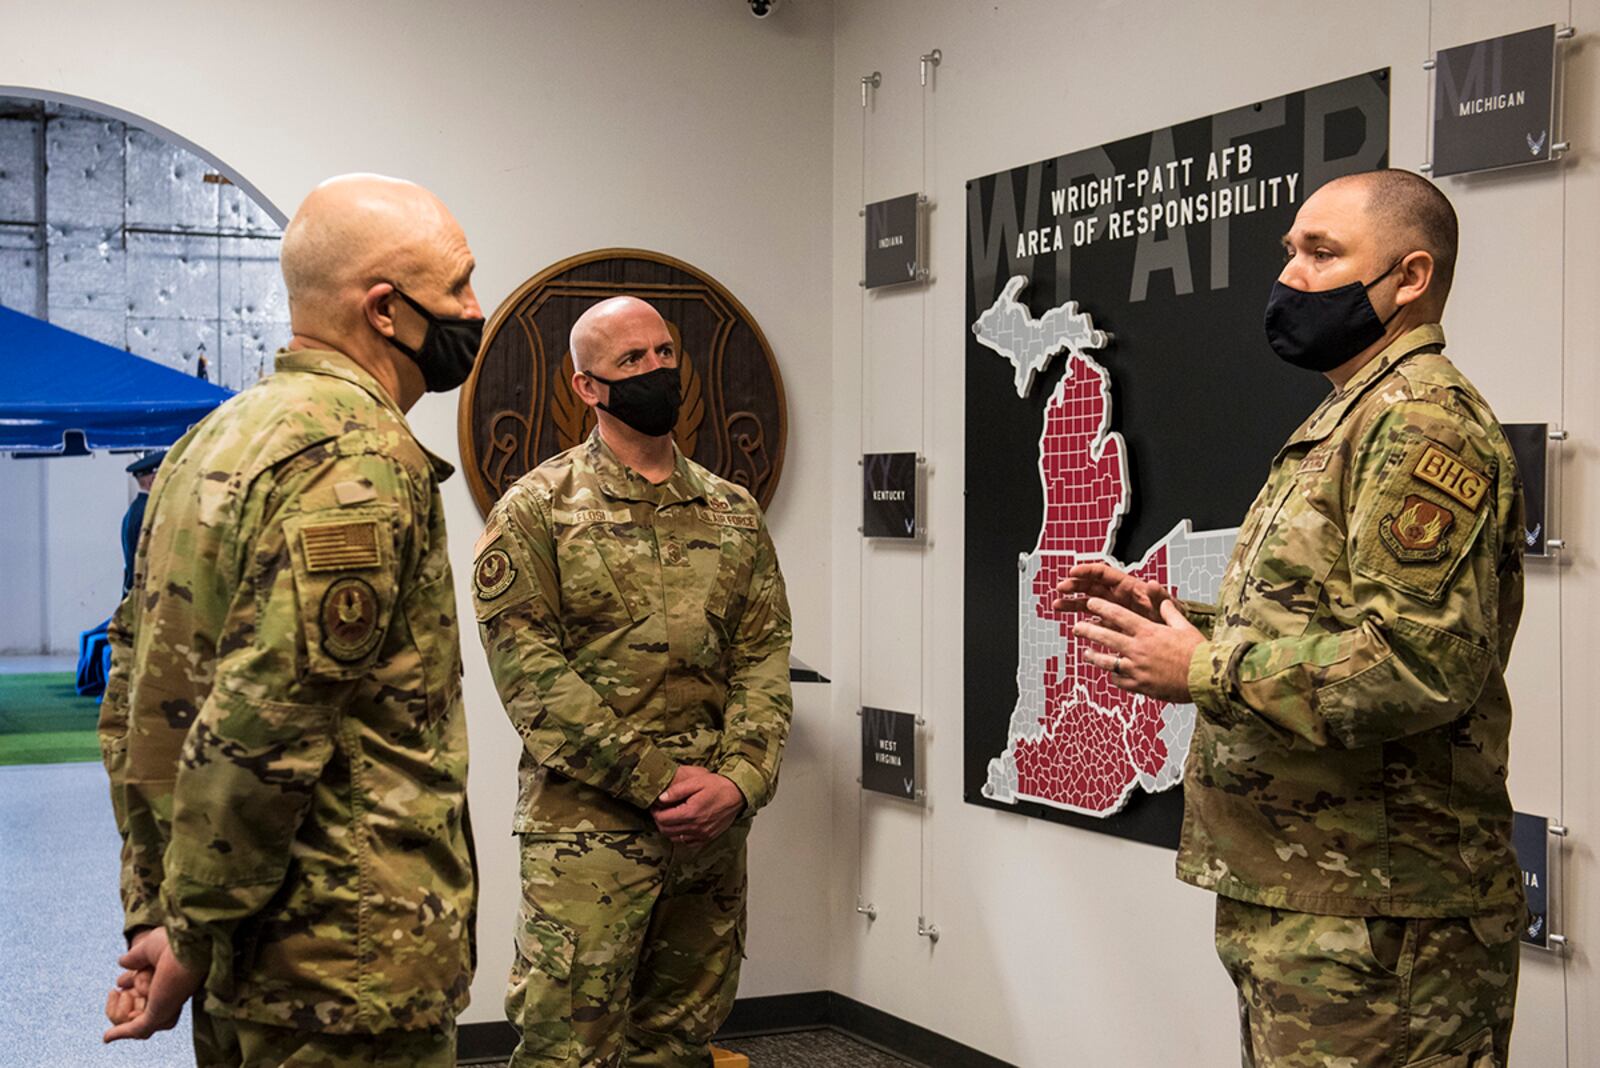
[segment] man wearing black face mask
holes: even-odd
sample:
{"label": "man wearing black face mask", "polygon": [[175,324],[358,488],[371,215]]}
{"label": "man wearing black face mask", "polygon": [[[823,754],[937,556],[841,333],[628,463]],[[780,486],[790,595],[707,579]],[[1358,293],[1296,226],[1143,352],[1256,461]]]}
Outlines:
{"label": "man wearing black face mask", "polygon": [[1199,707],[1189,754],[1178,876],[1217,894],[1217,950],[1238,989],[1246,1063],[1261,1066],[1501,1066],[1509,1048],[1525,902],[1511,842],[1512,807],[1505,787],[1511,712],[1504,672],[1522,607],[1522,503],[1514,456],[1487,402],[1443,354],[1442,312],[1456,262],[1457,230],[1453,209],[1430,181],[1391,169],[1350,176],[1326,185],[1305,202],[1284,242],[1287,260],[1265,310],[1267,339],[1282,360],[1327,375],[1335,389],[1283,446],[1241,532],[1215,605],[1178,604],[1165,589],[1101,565],[1076,566],[1058,588],[1057,608],[1087,612],[1074,631],[1103,648],[1089,657],[1125,689]]}
{"label": "man wearing black face mask", "polygon": [[782,576],[760,509],[746,490],[711,473],[677,451],[672,435],[678,417],[680,359],[666,322],[645,302],[621,296],[589,308],[572,328],[573,390],[597,412],[597,429],[586,443],[552,458],[521,478],[495,507],[475,551],[474,598],[483,643],[505,708],[524,743],[515,831],[520,835],[524,900],[506,1008],[523,1036],[512,1064],[628,1065],[632,1068],[707,1068],[709,1041],[733,1007],[742,953],[745,900],[745,845],[754,812],[772,798],[792,707],[788,681],[789,615]]}
{"label": "man wearing black face mask", "polygon": [[112,624],[113,664],[99,729],[123,851],[121,886],[130,948],[106,1011],[114,1026],[105,1040],[142,1039],[171,1026],[192,995],[196,1061],[203,1065],[455,1064],[455,1016],[466,1005],[474,964],[475,875],[466,800],[467,744],[456,613],[439,484],[452,470],[417,441],[404,416],[426,389],[452,389],[469,370],[483,318],[471,285],[473,258],[459,226],[434,194],[406,181],[352,174],[313,189],[285,231],[281,257],[294,335],[270,374],[207,417],[168,452],[136,556],[133,586]]}

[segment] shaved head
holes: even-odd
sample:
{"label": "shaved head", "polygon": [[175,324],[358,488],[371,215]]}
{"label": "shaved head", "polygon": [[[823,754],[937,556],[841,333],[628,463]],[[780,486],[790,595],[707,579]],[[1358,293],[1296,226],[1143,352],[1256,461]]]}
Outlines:
{"label": "shaved head", "polygon": [[665,333],[665,322],[653,306],[638,298],[630,296],[619,296],[599,302],[587,309],[576,321],[569,335],[569,345],[576,371],[596,370],[611,357],[620,354],[610,351],[616,348],[620,338],[632,328],[643,327]]}
{"label": "shaved head", "polygon": [[1365,193],[1365,209],[1376,236],[1394,259],[1416,250],[1427,251],[1434,260],[1433,277],[1428,291],[1436,309],[1441,312],[1451,286],[1458,250],[1458,224],[1456,214],[1449,201],[1432,182],[1418,174],[1401,169],[1383,169],[1348,175],[1329,182],[1324,188],[1345,185],[1358,188]]}
{"label": "shaved head", "polygon": [[349,174],[324,181],[305,198],[284,233],[279,257],[288,295],[292,336],[288,348],[328,350],[343,354],[371,373],[404,411],[429,387],[419,356],[437,320],[484,318],[470,281],[476,265],[460,226],[437,196],[412,182],[371,174]]}
{"label": "shaved head", "polygon": [[456,245],[464,253],[466,241],[452,215],[435,195],[412,182],[370,174],[350,174],[329,179],[314,189],[305,199],[283,235],[281,264],[296,332],[341,329],[360,317],[359,301],[350,298],[378,281],[390,281],[404,288],[421,285],[446,268]]}

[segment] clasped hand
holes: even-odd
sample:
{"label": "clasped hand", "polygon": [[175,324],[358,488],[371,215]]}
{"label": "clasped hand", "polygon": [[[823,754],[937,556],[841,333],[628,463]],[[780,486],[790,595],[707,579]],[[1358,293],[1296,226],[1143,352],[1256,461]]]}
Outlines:
{"label": "clasped hand", "polygon": [[176,1024],[184,1005],[202,986],[206,974],[188,969],[172,954],[165,928],[155,927],[141,932],[133,938],[128,951],[117,962],[124,969],[107,999],[106,1016],[115,1025],[104,1033],[103,1041],[108,1043],[124,1039],[145,1039]]}
{"label": "clasped hand", "polygon": [[728,778],[697,766],[680,765],[671,783],[650,808],[650,812],[662,834],[676,844],[699,846],[716,839],[729,828],[745,807],[745,799],[739,787]]}
{"label": "clasped hand", "polygon": [[1078,621],[1073,628],[1074,635],[1098,647],[1084,650],[1086,661],[1109,672],[1112,683],[1122,689],[1171,702],[1189,702],[1192,698],[1188,683],[1189,667],[1195,648],[1205,639],[1162,585],[1129,575],[1105,563],[1077,564],[1056,587],[1058,595],[1051,605],[1056,611],[1081,612],[1098,619]]}

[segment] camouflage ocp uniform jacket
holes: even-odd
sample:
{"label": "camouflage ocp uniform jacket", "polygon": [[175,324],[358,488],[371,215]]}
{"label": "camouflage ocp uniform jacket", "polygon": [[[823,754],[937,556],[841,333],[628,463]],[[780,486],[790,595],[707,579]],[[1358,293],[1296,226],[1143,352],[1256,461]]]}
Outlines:
{"label": "camouflage ocp uniform jacket", "polygon": [[751,814],[772,798],[793,709],[787,663],[792,630],[783,579],[760,509],[747,492],[678,454],[675,471],[663,485],[652,485],[617,459],[595,430],[586,443],[552,458],[519,479],[493,510],[475,551],[474,596],[481,635],[500,696],[523,741],[516,833],[650,830],[655,826],[647,810],[682,764],[697,764],[726,776],[742,790]]}
{"label": "camouflage ocp uniform jacket", "polygon": [[122,890],[128,931],[164,923],[179,960],[208,969],[206,1008],[215,1014],[305,1030],[346,1033],[435,1026],[465,1007],[473,968],[474,866],[466,815],[467,738],[461,696],[459,638],[438,483],[451,469],[419,446],[396,406],[370,374],[332,351],[280,353],[275,372],[207,417],[170,451],[152,493],[132,591],[113,619],[113,671],[100,716],[101,744],[123,840]]}
{"label": "camouflage ocp uniform jacket", "polygon": [[1522,608],[1523,505],[1513,454],[1487,402],[1442,354],[1443,331],[1427,324],[1397,340],[1322,403],[1283,447],[1242,528],[1215,607],[1187,606],[1209,637],[1192,656],[1189,682],[1199,713],[1186,768],[1184,822],[1177,865],[1179,878],[1233,898],[1303,912],[1339,915],[1476,916],[1522,909],[1520,871],[1511,849],[1512,809],[1505,786],[1511,707],[1503,674]]}

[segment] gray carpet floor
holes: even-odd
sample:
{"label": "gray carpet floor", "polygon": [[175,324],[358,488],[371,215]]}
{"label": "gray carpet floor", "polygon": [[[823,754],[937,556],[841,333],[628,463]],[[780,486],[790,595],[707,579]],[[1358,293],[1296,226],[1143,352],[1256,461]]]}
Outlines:
{"label": "gray carpet floor", "polygon": [[[822,1029],[735,1039],[721,1039],[716,1043],[723,1048],[742,1053],[750,1058],[752,1068],[918,1068],[913,1064],[835,1031]],[[506,1068],[505,1062],[482,1064],[479,1068]]]}
{"label": "gray carpet floor", "polygon": [[750,1058],[752,1068],[908,1068],[910,1063],[830,1029],[745,1038],[724,1040],[718,1043],[724,1048],[745,1054]]}
{"label": "gray carpet floor", "polygon": [[0,1065],[10,1068],[174,1068],[193,1064],[188,1011],[175,1029],[143,1042],[121,1042],[107,1048],[100,1043],[106,994],[118,972],[115,959],[123,952],[122,912],[118,898],[119,847],[104,769],[97,763],[0,767],[0,914],[0,959],[6,962],[6,979],[0,983],[0,1019],[5,1020],[5,1038],[0,1043]]}

